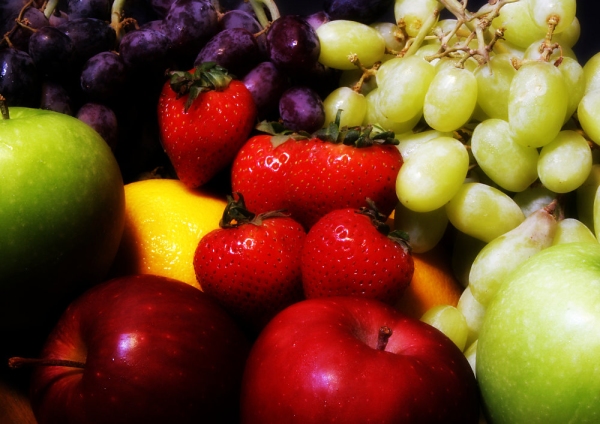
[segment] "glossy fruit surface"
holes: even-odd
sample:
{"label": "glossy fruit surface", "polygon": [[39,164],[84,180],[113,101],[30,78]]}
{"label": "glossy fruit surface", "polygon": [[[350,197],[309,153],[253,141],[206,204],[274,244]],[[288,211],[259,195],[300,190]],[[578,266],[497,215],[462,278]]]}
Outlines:
{"label": "glossy fruit surface", "polygon": [[202,236],[219,227],[219,221],[226,203],[225,199],[202,189],[190,189],[179,180],[167,179],[149,179],[125,185],[126,207],[125,231],[111,273],[112,277],[136,274],[152,274],[177,279],[200,289],[193,268],[193,258],[196,247]]}
{"label": "glossy fruit surface", "polygon": [[242,387],[242,424],[257,423],[308,422],[318,424],[338,420],[345,423],[385,422],[428,423],[477,423],[479,414],[478,395],[474,376],[466,359],[454,343],[437,330],[427,324],[404,316],[378,301],[353,297],[310,299],[286,308],[269,323],[253,346],[245,370]]}
{"label": "glossy fruit surface", "polygon": [[75,118],[56,112],[16,107],[10,107],[9,118],[0,120],[0,232],[2,239],[0,246],[0,305],[1,327],[18,327],[44,324],[49,312],[66,301],[74,294],[105,277],[116,253],[123,231],[125,212],[123,183],[118,165],[109,147],[99,135],[88,126]]}
{"label": "glossy fruit surface", "polygon": [[209,296],[179,281],[150,275],[114,279],[92,288],[69,306],[49,336],[40,356],[44,360],[54,359],[69,360],[83,363],[82,368],[75,366],[43,366],[35,368],[31,386],[32,405],[39,423],[162,423],[171,421],[180,423],[207,422],[234,422],[237,414],[237,401],[241,376],[249,345],[244,335],[229,316]]}
{"label": "glossy fruit surface", "polygon": [[600,391],[600,371],[596,361],[600,353],[600,246],[594,242],[563,244],[547,248],[527,261],[508,277],[487,310],[478,340],[477,357],[477,375],[487,413],[492,423],[571,422],[597,422],[600,418],[598,395]]}

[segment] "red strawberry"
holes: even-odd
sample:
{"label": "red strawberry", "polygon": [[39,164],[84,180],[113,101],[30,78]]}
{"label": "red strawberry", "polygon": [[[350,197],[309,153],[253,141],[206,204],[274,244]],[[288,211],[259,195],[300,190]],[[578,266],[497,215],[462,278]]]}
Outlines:
{"label": "red strawberry", "polygon": [[195,188],[203,185],[221,170],[230,164],[241,146],[245,143],[254,127],[257,114],[256,106],[249,91],[241,81],[235,80],[222,68],[208,61],[190,72],[173,72],[170,80],[163,86],[158,105],[158,124],[162,144],[180,180],[190,187]]}
{"label": "red strawberry", "polygon": [[251,330],[258,331],[278,312],[287,306],[303,298],[300,268],[300,254],[306,234],[302,226],[291,218],[279,211],[256,215],[246,209],[242,195],[238,193],[237,199],[230,197],[219,228],[205,235],[199,242],[194,259],[195,272],[204,292],[213,296],[233,315],[239,318],[243,325]]}
{"label": "red strawberry", "polygon": [[414,272],[414,262],[404,235],[396,232],[390,233],[390,228],[385,222],[386,216],[379,213],[371,202],[370,206],[359,209],[349,208],[332,211],[320,219],[308,232],[301,255],[301,267],[304,292],[307,298],[338,296],[359,296],[378,299],[389,304],[395,304],[410,283]]}
{"label": "red strawberry", "polygon": [[308,229],[321,217],[332,210],[344,208],[360,208],[369,197],[377,204],[383,214],[390,215],[398,201],[395,189],[397,175],[403,162],[400,152],[394,145],[396,141],[389,132],[371,136],[372,127],[339,130],[333,127],[314,135],[298,134],[278,135],[271,139],[277,141],[270,147],[265,136],[244,146],[234,160],[232,167],[232,187],[234,191],[243,191],[248,206],[259,212],[272,209],[274,206],[288,210],[294,218]]}

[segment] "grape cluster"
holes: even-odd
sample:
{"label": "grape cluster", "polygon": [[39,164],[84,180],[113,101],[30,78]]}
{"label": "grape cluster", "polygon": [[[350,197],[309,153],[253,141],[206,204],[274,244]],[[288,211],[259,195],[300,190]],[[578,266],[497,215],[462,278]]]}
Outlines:
{"label": "grape cluster", "polygon": [[319,63],[320,45],[315,28],[331,19],[326,9],[336,15],[369,21],[391,4],[391,0],[381,1],[371,7],[362,6],[347,10],[344,5],[355,2],[331,2],[314,14],[281,13],[272,0],[245,2],[194,0],[6,0],[0,7],[0,62],[1,66],[0,91],[9,106],[40,107],[75,116],[93,126],[113,149],[122,167],[126,181],[136,179],[143,170],[168,162],[157,137],[155,110],[158,95],[169,71],[190,69],[205,61],[216,62],[245,83],[255,98],[261,119],[276,120],[281,116],[289,129],[312,131],[320,129],[325,120],[322,98],[337,85],[340,72]]}

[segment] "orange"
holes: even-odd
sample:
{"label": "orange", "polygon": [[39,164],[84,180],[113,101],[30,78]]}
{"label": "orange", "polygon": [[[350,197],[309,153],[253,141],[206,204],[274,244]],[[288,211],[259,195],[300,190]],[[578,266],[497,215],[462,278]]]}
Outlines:
{"label": "orange", "polygon": [[172,179],[150,179],[125,184],[126,218],[124,233],[110,276],[118,276],[136,274],[155,274],[176,279],[200,288],[195,276],[193,265],[193,257],[199,241],[205,234],[219,227],[219,223],[226,205],[226,200],[201,189],[189,189],[181,181]]}
{"label": "orange", "polygon": [[424,253],[413,253],[415,269],[413,277],[410,284],[402,298],[395,305],[396,309],[410,316],[420,319],[423,314],[432,307],[439,305],[447,305],[456,306],[464,288],[453,275],[449,254],[439,245]]}

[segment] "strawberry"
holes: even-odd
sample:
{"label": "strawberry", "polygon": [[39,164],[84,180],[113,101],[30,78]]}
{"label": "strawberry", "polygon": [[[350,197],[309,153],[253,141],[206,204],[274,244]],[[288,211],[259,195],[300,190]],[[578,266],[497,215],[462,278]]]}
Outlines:
{"label": "strawberry", "polygon": [[220,228],[208,233],[200,240],[195,254],[193,263],[197,278],[203,291],[211,295],[216,299],[249,330],[257,332],[278,312],[287,306],[303,298],[300,268],[300,253],[306,234],[302,226],[280,210],[256,215],[246,208],[242,193],[234,197],[230,196],[220,224]]}
{"label": "strawberry", "polygon": [[170,80],[164,84],[158,101],[158,122],[160,138],[164,149],[172,164],[179,179],[189,187],[196,188],[203,185],[220,171],[230,164],[241,146],[245,143],[254,127],[257,114],[257,110],[250,92],[241,81],[233,79],[225,69],[211,62],[207,62],[188,72],[172,71]]}
{"label": "strawberry", "polygon": [[272,145],[268,144],[266,136],[261,136],[260,140],[252,140],[240,150],[232,165],[232,190],[243,192],[248,206],[258,212],[278,208],[284,208],[308,230],[321,217],[332,210],[344,208],[360,208],[369,197],[378,205],[382,213],[389,215],[398,202],[395,187],[397,175],[403,163],[402,157],[396,146],[397,142],[389,132],[373,134],[373,127],[338,129],[339,118],[331,126],[314,134],[293,134],[286,132],[271,137]]}
{"label": "strawberry", "polygon": [[359,209],[351,208],[337,209],[325,215],[308,231],[301,254],[301,267],[304,293],[307,298],[338,296],[358,296],[377,299],[392,305],[400,298],[410,283],[414,272],[414,263],[407,240],[406,234],[397,231],[391,232],[385,216],[378,211],[373,203],[369,202],[368,206]]}

